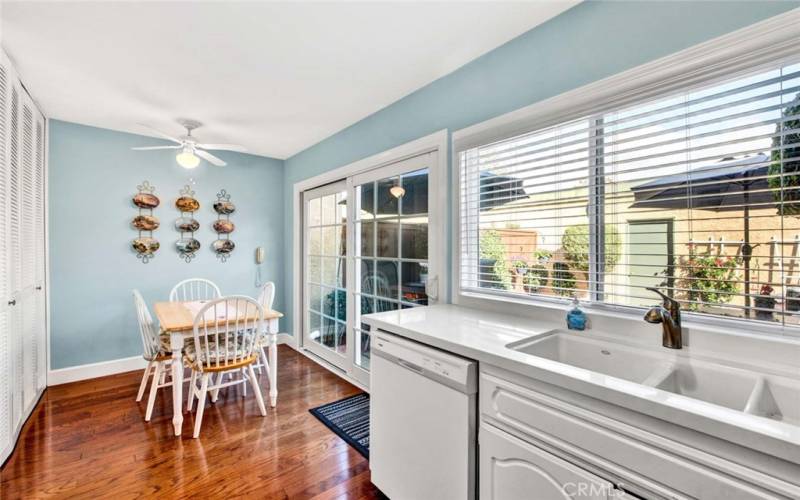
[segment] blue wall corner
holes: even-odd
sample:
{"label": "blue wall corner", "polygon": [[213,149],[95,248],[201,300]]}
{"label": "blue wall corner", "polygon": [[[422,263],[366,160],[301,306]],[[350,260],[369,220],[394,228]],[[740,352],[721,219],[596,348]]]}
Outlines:
{"label": "blue wall corner", "polygon": [[[225,294],[256,295],[254,249],[258,246],[265,246],[267,258],[262,268],[263,278],[277,282],[276,309],[283,309],[283,246],[280,236],[284,230],[283,203],[283,161],[247,154],[219,152],[228,165],[222,169],[203,162],[195,170],[186,170],[176,164],[173,151],[132,151],[130,147],[159,144],[157,139],[50,119],[49,208],[51,346],[51,369],[55,369],[140,355],[142,351],[131,291],[138,287],[151,308],[154,302],[167,299],[172,285],[187,277],[203,277],[215,281]],[[138,233],[129,224],[138,211],[131,201],[137,186],[145,179],[155,186],[162,204],[153,212],[162,224],[153,234],[162,244],[151,263],[141,264],[129,246]],[[197,258],[188,264],[180,260],[173,244],[180,236],[172,224],[180,215],[173,202],[190,177],[195,180],[194,190],[202,206],[196,216],[202,227],[196,234],[202,245]],[[238,246],[227,263],[220,263],[209,246],[217,235],[210,227],[217,216],[210,206],[222,187],[230,193],[238,210],[230,217],[237,227],[230,237]]]}

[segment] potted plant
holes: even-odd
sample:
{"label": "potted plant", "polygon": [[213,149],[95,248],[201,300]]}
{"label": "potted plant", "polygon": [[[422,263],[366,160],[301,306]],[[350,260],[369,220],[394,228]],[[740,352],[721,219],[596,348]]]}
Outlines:
{"label": "potted plant", "polygon": [[697,255],[690,249],[690,255],[682,261],[681,266],[683,277],[681,288],[685,288],[687,297],[690,302],[689,309],[693,311],[699,311],[701,304],[716,306],[730,302],[737,292],[739,280],[737,271],[740,262],[739,258],[727,256]]}
{"label": "potted plant", "polygon": [[527,273],[524,277],[524,288],[525,292],[531,294],[539,292],[541,288],[545,287],[547,285],[548,277],[548,269],[542,264],[531,264]]}
{"label": "potted plant", "polygon": [[763,284],[760,289],[759,295],[754,297],[754,304],[756,308],[756,318],[765,321],[774,321],[774,310],[776,303],[776,299],[772,296],[773,288],[768,284]]}

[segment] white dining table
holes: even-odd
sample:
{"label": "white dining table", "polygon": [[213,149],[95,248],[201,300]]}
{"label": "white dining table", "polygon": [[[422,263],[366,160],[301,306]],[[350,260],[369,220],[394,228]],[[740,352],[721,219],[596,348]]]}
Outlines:
{"label": "white dining table", "polygon": [[[183,302],[171,301],[155,303],[154,310],[160,324],[162,335],[169,335],[172,358],[173,425],[175,436],[181,436],[183,420],[183,377],[184,369],[182,361],[182,353],[185,338],[191,338],[193,334],[195,315],[206,301],[199,301]],[[277,403],[277,339],[279,319],[283,317],[282,313],[272,310],[266,310],[263,315],[268,337],[269,385],[270,406],[275,407]],[[209,318],[209,324],[218,324],[220,318]]]}

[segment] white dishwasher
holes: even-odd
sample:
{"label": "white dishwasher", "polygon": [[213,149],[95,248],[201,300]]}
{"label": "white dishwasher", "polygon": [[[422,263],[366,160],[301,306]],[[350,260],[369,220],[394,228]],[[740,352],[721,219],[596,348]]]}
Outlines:
{"label": "white dishwasher", "polygon": [[370,465],[372,482],[392,500],[452,499],[456,500],[475,499],[476,471],[477,366],[476,362],[379,330],[373,337],[370,384]]}

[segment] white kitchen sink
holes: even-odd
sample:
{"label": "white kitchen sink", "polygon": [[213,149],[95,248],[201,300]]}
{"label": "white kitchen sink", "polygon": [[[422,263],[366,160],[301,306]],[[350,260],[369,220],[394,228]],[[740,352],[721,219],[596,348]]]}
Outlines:
{"label": "white kitchen sink", "polygon": [[583,336],[563,330],[554,330],[542,335],[509,344],[508,348],[535,356],[634,382],[643,383],[652,372],[655,364],[660,361],[659,356],[652,352]]}
{"label": "white kitchen sink", "polygon": [[782,377],[778,377],[710,362],[692,359],[683,351],[653,350],[625,345],[586,334],[557,329],[539,335],[508,344],[509,349],[605,375],[633,382],[674,394],[739,411],[800,426],[800,382]]}

